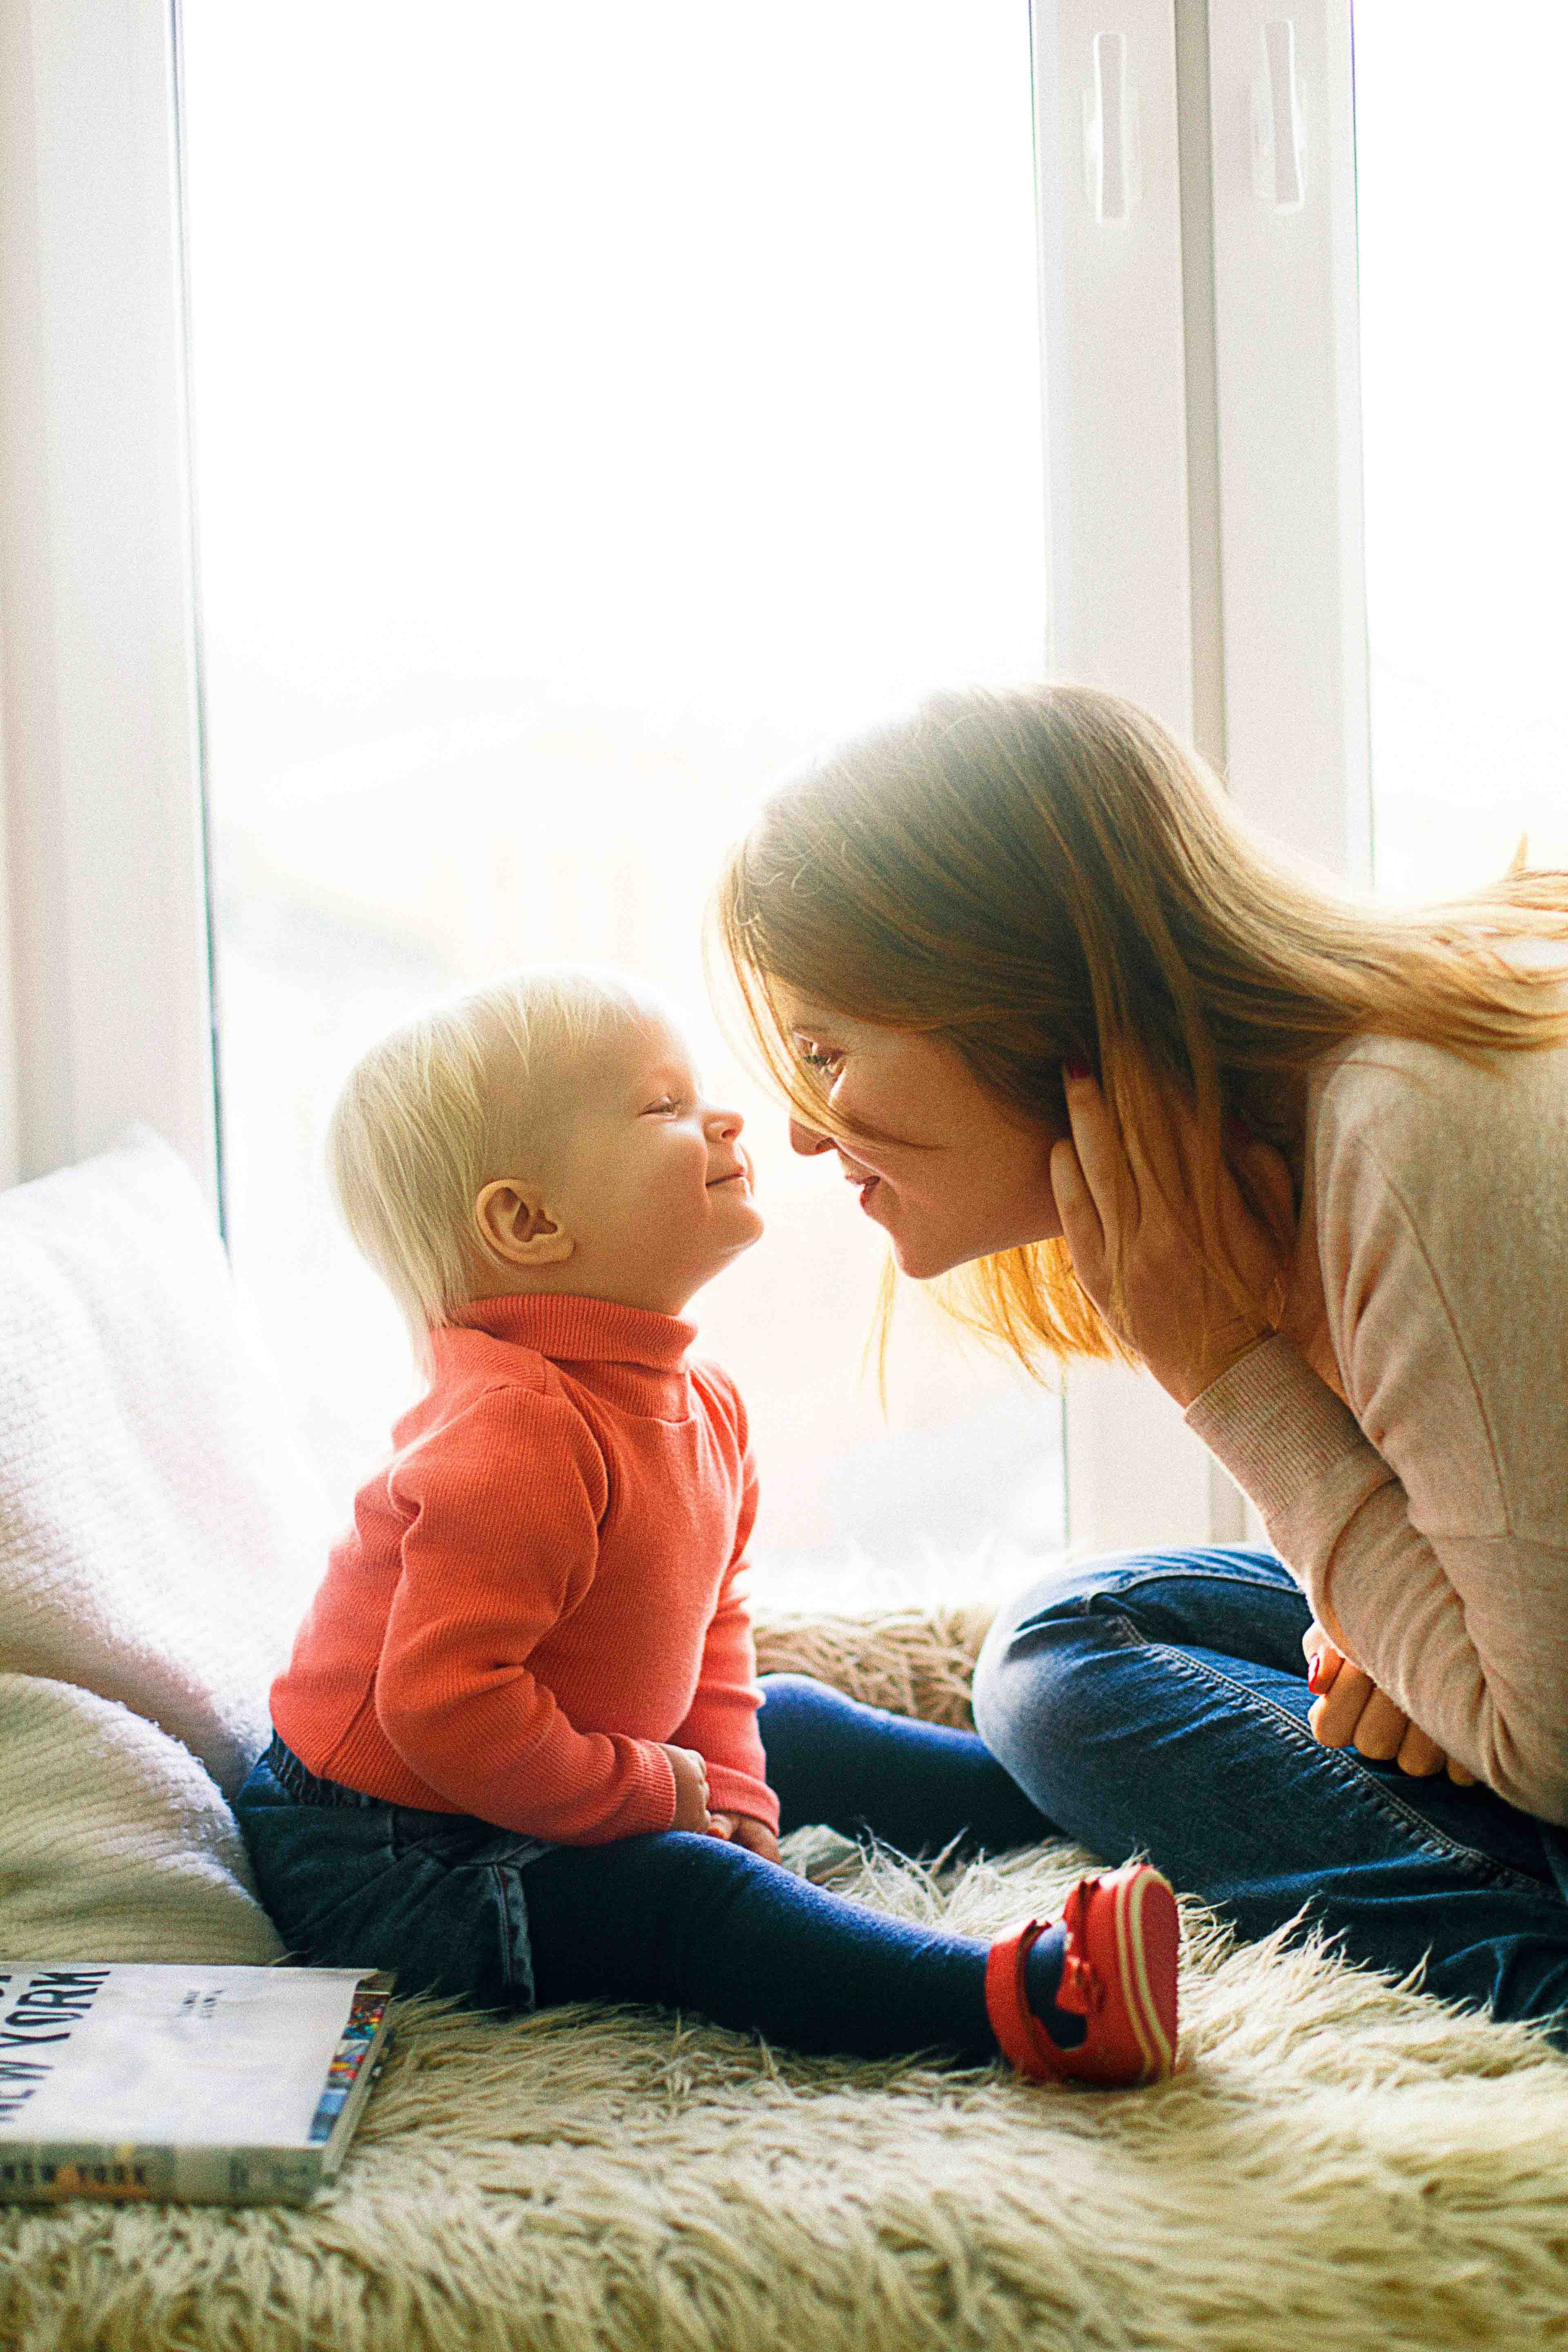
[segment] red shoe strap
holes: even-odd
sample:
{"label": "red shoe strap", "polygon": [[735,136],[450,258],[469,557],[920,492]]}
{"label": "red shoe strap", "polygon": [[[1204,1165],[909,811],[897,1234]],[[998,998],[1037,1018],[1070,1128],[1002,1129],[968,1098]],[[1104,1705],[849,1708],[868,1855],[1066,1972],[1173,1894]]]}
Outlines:
{"label": "red shoe strap", "polygon": [[985,1999],[988,2016],[1002,2052],[1018,2073],[1034,2081],[1062,2081],[1064,2053],[1058,2052],[1028,2006],[1026,1991],[1026,1964],[1030,1948],[1051,1923],[1028,1919],[992,1944],[988,1954],[985,1976]]}
{"label": "red shoe strap", "polygon": [[1055,2005],[1058,2010],[1088,2020],[1099,2014],[1104,2004],[1105,1988],[1098,1970],[1079,1952],[1068,1950],[1064,1957],[1059,1984],[1055,1996]]}

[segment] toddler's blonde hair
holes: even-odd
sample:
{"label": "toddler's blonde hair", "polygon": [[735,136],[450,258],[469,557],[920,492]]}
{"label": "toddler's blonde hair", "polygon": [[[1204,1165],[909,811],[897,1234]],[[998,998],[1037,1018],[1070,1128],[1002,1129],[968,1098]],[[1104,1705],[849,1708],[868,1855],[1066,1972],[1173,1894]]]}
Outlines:
{"label": "toddler's blonde hair", "polygon": [[484,1183],[507,1176],[543,1177],[571,1120],[573,1059],[615,1026],[646,1013],[648,1001],[616,974],[590,967],[558,964],[523,967],[417,1015],[369,1049],[352,1068],[331,1116],[326,1140],[328,1182],[353,1241],[397,1301],[423,1361],[428,1333],[473,1297],[482,1262],[471,1213]]}

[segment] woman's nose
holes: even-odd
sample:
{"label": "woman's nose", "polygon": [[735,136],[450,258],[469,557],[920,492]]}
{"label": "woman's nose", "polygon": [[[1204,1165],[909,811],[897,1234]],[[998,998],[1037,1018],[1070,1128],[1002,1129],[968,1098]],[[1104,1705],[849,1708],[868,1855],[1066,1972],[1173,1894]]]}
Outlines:
{"label": "woman's nose", "polygon": [[834,1148],[832,1138],[810,1128],[797,1118],[792,1118],[789,1122],[789,1141],[794,1151],[803,1156],[815,1156]]}

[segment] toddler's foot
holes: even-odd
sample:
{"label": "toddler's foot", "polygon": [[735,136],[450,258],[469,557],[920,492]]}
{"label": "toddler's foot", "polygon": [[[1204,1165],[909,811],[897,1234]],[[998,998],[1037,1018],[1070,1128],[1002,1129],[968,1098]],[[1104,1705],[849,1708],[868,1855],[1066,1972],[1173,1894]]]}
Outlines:
{"label": "toddler's foot", "polygon": [[1170,1883],[1149,1864],[1134,1864],[1104,1876],[1082,1879],[1067,1898],[1059,1928],[1029,1919],[992,1945],[984,1980],[987,2011],[1001,2049],[1018,2071],[1034,2080],[1079,2080],[1108,2087],[1135,2085],[1169,2076],[1174,2064],[1177,2037],[1178,1916]]}

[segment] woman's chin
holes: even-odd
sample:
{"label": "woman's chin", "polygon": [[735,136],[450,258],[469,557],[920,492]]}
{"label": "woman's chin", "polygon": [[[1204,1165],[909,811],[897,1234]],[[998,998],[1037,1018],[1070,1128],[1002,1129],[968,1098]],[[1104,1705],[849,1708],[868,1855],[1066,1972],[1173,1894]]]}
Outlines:
{"label": "woman's chin", "polygon": [[923,1247],[916,1242],[891,1237],[894,1260],[899,1271],[910,1279],[922,1280],[932,1279],[952,1270],[964,1261],[962,1255],[953,1255],[928,1244]]}

